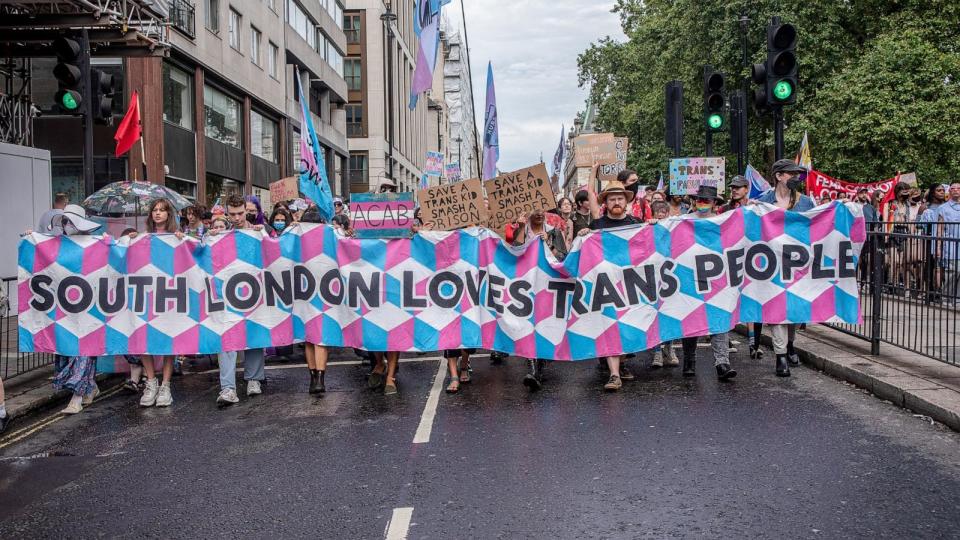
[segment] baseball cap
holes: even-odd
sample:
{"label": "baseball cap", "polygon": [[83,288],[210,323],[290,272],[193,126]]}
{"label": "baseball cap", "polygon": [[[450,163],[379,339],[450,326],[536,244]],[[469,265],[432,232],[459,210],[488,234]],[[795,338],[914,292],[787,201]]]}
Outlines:
{"label": "baseball cap", "polygon": [[782,173],[796,173],[798,174],[807,172],[808,170],[789,159],[782,159],[775,162],[772,167],[773,174]]}
{"label": "baseball cap", "polygon": [[731,188],[736,187],[745,187],[749,186],[749,182],[744,176],[740,175],[735,175],[729,184]]}

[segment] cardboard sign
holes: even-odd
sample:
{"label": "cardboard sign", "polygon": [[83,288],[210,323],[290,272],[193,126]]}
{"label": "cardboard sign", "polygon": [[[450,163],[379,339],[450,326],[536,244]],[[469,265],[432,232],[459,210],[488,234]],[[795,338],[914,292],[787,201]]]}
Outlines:
{"label": "cardboard sign", "polygon": [[352,225],[358,238],[402,238],[411,236],[411,227],[413,223],[415,208],[414,193],[410,192],[377,194],[369,193],[359,193],[351,195],[349,206],[349,213]]}
{"label": "cardboard sign", "polygon": [[449,183],[461,181],[462,175],[459,162],[454,163],[450,163],[445,166],[445,177]]}
{"label": "cardboard sign", "polygon": [[488,222],[490,228],[502,232],[506,224],[513,221],[523,214],[529,214],[533,211],[539,209],[546,211],[556,208],[556,201],[544,163],[533,166],[499,176],[484,182],[484,186],[487,196],[490,216]]}
{"label": "cardboard sign", "polygon": [[299,197],[299,185],[297,177],[288,177],[269,184],[270,199],[273,203],[295,199]]}
{"label": "cardboard sign", "polygon": [[627,154],[629,147],[629,139],[625,137],[617,137],[612,142],[600,144],[600,149],[596,155],[599,166],[598,176],[601,181],[605,181],[614,180],[620,172],[626,169]]}
{"label": "cardboard sign", "polygon": [[723,157],[700,157],[694,158],[670,159],[670,194],[686,194],[695,195],[700,185],[715,186],[719,194],[724,192],[725,166],[725,161]]}
{"label": "cardboard sign", "polygon": [[487,209],[484,200],[482,181],[475,178],[460,182],[431,187],[417,192],[417,196],[421,210],[421,217],[424,223],[431,224],[432,230],[453,230],[471,226],[487,225]]}
{"label": "cardboard sign", "polygon": [[901,174],[899,180],[902,182],[908,183],[912,186],[917,186],[917,177],[915,171],[910,173],[905,173]]}
{"label": "cardboard sign", "polygon": [[[594,161],[607,162],[612,162],[615,158],[610,154],[611,146],[615,141],[615,136],[611,133],[595,134],[581,135],[575,138],[573,142],[575,162],[575,167],[592,167]],[[603,155],[601,152],[607,152]]]}
{"label": "cardboard sign", "polygon": [[426,159],[424,171],[426,175],[440,177],[443,171],[444,154],[438,152],[428,151],[426,154]]}

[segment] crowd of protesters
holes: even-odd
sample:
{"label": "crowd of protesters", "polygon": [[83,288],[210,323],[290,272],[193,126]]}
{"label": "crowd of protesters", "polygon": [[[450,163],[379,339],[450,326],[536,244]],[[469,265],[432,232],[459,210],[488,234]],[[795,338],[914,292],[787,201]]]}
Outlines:
{"label": "crowd of protesters", "polygon": [[[884,241],[866,245],[861,260],[861,281],[873,256],[881,259],[885,285],[902,290],[915,285],[956,303],[960,270],[960,183],[932,186],[925,195],[905,183],[895,185],[893,197],[881,205],[880,194],[861,189],[851,201],[860,204],[869,227],[883,234]],[[729,182],[728,198],[724,200],[714,187],[702,186],[694,196],[641,186],[637,173],[626,169],[598,192],[591,183],[571,198],[559,198],[556,210],[532,212],[507,225],[504,240],[515,246],[539,239],[556,260],[563,260],[578,237],[611,228],[654,223],[681,215],[704,220],[750,203],[748,179],[738,175]],[[234,230],[254,230],[276,238],[297,223],[323,223],[318,208],[300,199],[276,202],[267,213],[257,197],[234,195],[208,209],[198,204],[184,209],[178,214],[170,202],[161,198],[150,203],[146,227],[141,231],[131,228],[121,234],[132,240],[140,234],[169,234],[203,240]],[[166,407],[173,403],[171,384],[177,362],[174,357],[126,356],[131,373],[123,388],[140,395],[139,404],[145,407]],[[56,356],[54,387],[73,394],[63,413],[78,413],[100,393],[95,381],[96,358]],[[773,187],[755,200],[790,210],[807,211],[818,203],[803,193],[803,169],[788,159],[774,163],[771,178]],[[84,209],[58,194],[53,208],[43,216],[37,230],[47,234],[89,234],[101,225],[87,218]],[[397,394],[398,351],[357,352],[371,363],[367,387],[381,390],[387,395]],[[800,364],[794,345],[796,325],[769,325],[774,346],[776,376],[790,376],[790,365]],[[324,344],[304,343],[304,353],[309,373],[309,394],[324,394],[328,352]],[[238,402],[236,372],[238,351],[216,354],[221,379],[217,404],[225,406]],[[450,377],[445,391],[458,393],[461,384],[471,382],[473,349],[444,350]],[[263,394],[265,356],[277,350],[251,349],[242,352],[247,397]],[[635,354],[598,359],[600,369],[609,374],[603,389],[615,392],[635,377],[626,363]],[[727,333],[708,336],[718,379],[727,381],[738,374],[729,361],[730,342]],[[670,341],[651,351],[651,369],[682,365]],[[696,374],[696,352],[699,338],[680,339],[683,377]],[[532,390],[542,388],[545,359],[528,359],[523,384]],[[334,199],[335,214],[329,224],[342,236],[354,236],[344,201]],[[753,324],[749,332],[750,358],[761,358],[760,337],[763,325]],[[0,432],[9,420],[3,405],[3,388],[0,380]],[[398,186],[387,179],[376,190],[381,193],[397,192]],[[431,224],[423,222],[416,212],[413,233],[431,229]],[[500,364],[507,355],[493,351],[490,362]]]}

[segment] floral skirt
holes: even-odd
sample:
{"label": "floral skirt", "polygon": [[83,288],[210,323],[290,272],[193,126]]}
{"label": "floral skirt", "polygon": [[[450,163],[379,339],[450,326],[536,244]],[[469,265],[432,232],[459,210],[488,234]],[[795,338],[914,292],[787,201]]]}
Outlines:
{"label": "floral skirt", "polygon": [[70,390],[73,394],[86,396],[93,391],[96,385],[95,380],[96,357],[80,356],[58,358],[55,366],[56,372],[53,382],[54,390]]}

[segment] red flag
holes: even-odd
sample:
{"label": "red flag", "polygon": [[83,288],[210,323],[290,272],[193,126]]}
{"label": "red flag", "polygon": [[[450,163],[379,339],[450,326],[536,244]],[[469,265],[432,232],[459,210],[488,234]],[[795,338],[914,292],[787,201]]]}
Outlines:
{"label": "red flag", "polygon": [[140,113],[138,93],[134,91],[126,113],[119,125],[114,137],[117,144],[115,155],[119,157],[128,151],[141,136]]}

